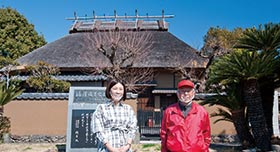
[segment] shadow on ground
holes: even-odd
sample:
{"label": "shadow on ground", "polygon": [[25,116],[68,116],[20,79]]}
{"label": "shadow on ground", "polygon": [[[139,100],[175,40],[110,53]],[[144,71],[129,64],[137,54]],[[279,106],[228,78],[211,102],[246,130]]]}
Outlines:
{"label": "shadow on ground", "polygon": [[59,152],[65,152],[66,150],[66,144],[57,144],[56,147],[58,151]]}
{"label": "shadow on ground", "polygon": [[238,152],[242,151],[242,148],[240,144],[230,144],[220,143],[222,144],[217,143],[213,143],[213,145],[211,142],[210,147],[210,148],[217,151],[218,152]]}

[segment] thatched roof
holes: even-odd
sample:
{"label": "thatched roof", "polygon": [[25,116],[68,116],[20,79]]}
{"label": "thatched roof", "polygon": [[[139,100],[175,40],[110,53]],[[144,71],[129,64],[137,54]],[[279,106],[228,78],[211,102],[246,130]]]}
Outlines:
{"label": "thatched roof", "polygon": [[[16,60],[22,65],[26,65],[35,64],[39,61],[43,61],[61,68],[67,69],[76,68],[94,67],[102,62],[103,65],[109,65],[109,63],[102,53],[98,52],[94,46],[94,45],[88,43],[90,38],[95,37],[97,33],[80,32],[82,33],[77,33],[69,34],[53,42],[47,44],[42,47],[35,50]],[[208,60],[198,55],[196,50],[167,31],[148,31],[152,36],[152,48],[148,52],[148,56],[144,59],[134,64],[135,67],[152,67],[156,68],[171,67],[176,67],[179,65],[183,65],[186,67],[193,67],[193,64],[189,63],[191,59],[196,62],[196,68],[205,68]],[[136,31],[139,32],[144,32],[142,31]]]}

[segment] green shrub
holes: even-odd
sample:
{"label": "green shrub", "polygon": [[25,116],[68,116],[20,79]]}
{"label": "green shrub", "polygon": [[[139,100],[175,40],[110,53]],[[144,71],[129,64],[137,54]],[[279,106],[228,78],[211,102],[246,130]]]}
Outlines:
{"label": "green shrub", "polygon": [[64,81],[55,79],[53,76],[56,75],[60,74],[59,69],[56,67],[50,64],[40,61],[35,65],[29,66],[27,68],[31,75],[26,81],[29,87],[37,92],[43,92],[47,93],[56,92],[68,92],[71,85],[69,82]]}

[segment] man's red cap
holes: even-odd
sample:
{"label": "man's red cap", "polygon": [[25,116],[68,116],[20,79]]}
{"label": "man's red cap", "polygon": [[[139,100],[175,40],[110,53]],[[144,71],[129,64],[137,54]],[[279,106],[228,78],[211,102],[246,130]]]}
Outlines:
{"label": "man's red cap", "polygon": [[195,88],[194,87],[194,83],[189,80],[183,80],[178,83],[178,88],[185,87]]}

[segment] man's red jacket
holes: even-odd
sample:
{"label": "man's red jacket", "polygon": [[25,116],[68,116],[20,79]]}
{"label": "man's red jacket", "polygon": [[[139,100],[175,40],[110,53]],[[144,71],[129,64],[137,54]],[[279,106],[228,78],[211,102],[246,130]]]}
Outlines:
{"label": "man's red jacket", "polygon": [[175,103],[170,106],[165,110],[160,131],[161,143],[161,152],[209,152],[209,147],[211,140],[210,127],[210,123],[208,113],[204,108],[198,104],[193,102],[192,107],[190,111],[186,117],[184,117],[182,111],[180,110],[179,103]]}

